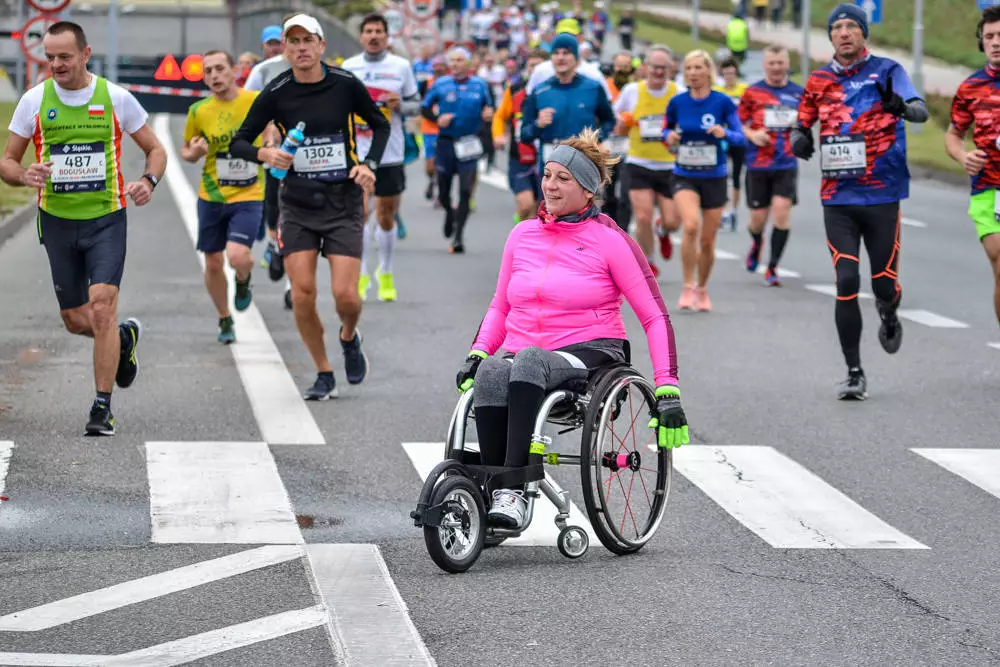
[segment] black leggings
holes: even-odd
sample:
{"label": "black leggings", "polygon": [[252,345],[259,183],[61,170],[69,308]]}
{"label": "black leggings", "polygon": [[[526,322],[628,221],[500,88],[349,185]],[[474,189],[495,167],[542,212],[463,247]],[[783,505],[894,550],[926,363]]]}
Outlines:
{"label": "black leggings", "polygon": [[[476,167],[463,169],[457,172],[437,170],[438,184],[438,199],[445,211],[446,221],[450,219],[455,230],[453,240],[454,244],[459,245],[463,244],[463,232],[470,213],[470,203],[477,173]],[[457,174],[459,181],[459,200],[457,208],[452,207],[451,197],[452,181]]]}
{"label": "black leggings", "polygon": [[900,251],[900,214],[898,202],[867,206],[824,206],[824,219],[827,238],[836,274],[837,300],[835,310],[835,320],[845,361],[850,368],[860,367],[860,342],[862,330],[862,319],[858,298],[861,283],[859,267],[860,243],[863,237],[872,271],[871,286],[881,311],[894,312],[901,300],[901,288],[898,281],[898,266]]}

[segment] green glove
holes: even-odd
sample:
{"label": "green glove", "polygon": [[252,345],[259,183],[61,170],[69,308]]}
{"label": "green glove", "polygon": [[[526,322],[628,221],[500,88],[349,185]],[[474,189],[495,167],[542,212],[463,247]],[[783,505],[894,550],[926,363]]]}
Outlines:
{"label": "green glove", "polygon": [[686,418],[680,400],[680,392],[678,388],[672,385],[664,385],[657,388],[655,392],[657,398],[656,411],[657,415],[652,418],[649,423],[649,428],[657,428],[657,438],[658,446],[666,448],[676,448],[690,443],[689,432]]}
{"label": "green glove", "polygon": [[460,393],[463,393],[472,387],[476,373],[481,362],[489,356],[486,353],[478,350],[472,350],[467,357],[456,377],[456,384]]}

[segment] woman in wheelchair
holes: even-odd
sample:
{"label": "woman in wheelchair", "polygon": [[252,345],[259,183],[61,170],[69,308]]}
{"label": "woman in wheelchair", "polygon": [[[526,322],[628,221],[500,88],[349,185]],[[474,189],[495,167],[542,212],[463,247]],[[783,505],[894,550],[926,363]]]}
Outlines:
{"label": "woman in wheelchair", "polygon": [[[521,222],[510,233],[503,253],[496,291],[456,381],[461,392],[476,384],[473,402],[483,464],[491,466],[527,467],[534,421],[547,392],[575,380],[586,380],[591,371],[609,363],[626,361],[626,331],[621,314],[622,296],[629,302],[645,330],[655,375],[658,437],[661,446],[676,447],[689,442],[686,419],[680,401],[674,333],[659,289],[640,247],[609,217],[601,213],[595,197],[601,186],[611,182],[609,170],[615,163],[600,146],[597,133],[589,129],[553,149],[544,166],[542,185],[543,200],[536,218]],[[488,518],[489,524],[521,529],[527,504],[521,489],[494,489]]]}

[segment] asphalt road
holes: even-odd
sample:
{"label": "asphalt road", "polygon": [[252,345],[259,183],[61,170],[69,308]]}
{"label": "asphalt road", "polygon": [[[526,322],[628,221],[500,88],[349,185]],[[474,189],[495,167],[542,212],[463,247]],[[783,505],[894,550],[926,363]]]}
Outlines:
{"label": "asphalt road", "polygon": [[[399,246],[396,270],[401,299],[392,305],[369,299],[361,322],[372,371],[365,385],[347,387],[337,353],[333,355],[342,398],[304,408],[326,441],[322,446],[269,444],[275,475],[238,460],[230,478],[173,478],[165,496],[204,491],[205,503],[237,504],[263,487],[238,488],[242,479],[282,488],[306,549],[322,544],[375,544],[431,658],[439,664],[984,664],[1000,661],[1000,579],[996,578],[1000,498],[930,460],[914,449],[967,449],[984,478],[997,479],[999,350],[987,346],[1000,340],[992,310],[989,268],[965,214],[966,192],[931,182],[915,183],[904,214],[924,226],[904,226],[901,273],[905,308],[928,312],[915,318],[940,325],[945,317],[966,327],[930,326],[906,319],[904,348],[891,358],[877,347],[874,304],[865,300],[864,358],[871,400],[846,405],[835,400],[835,385],[844,375],[833,323],[833,299],[805,285],[831,286],[832,272],[822,230],[815,165],[806,166],[784,266],[797,274],[771,290],[741,266],[747,234],[719,233],[720,259],[711,283],[712,314],[674,314],[685,406],[696,443],[679,451],[667,517],[653,541],[635,557],[614,557],[595,542],[582,560],[566,561],[554,547],[503,547],[486,552],[467,575],[445,576],[428,559],[421,535],[408,518],[422,482],[402,443],[441,441],[456,397],[452,380],[493,292],[501,246],[511,227],[512,197],[501,188],[481,184],[464,256],[450,256],[440,230],[442,215],[421,197],[425,176],[413,165],[403,208],[410,234]],[[215,341],[215,317],[172,189],[161,186],[149,207],[131,209],[129,254],[119,310],[145,322],[140,375],[134,388],[114,393],[120,435],[99,441],[80,437],[92,396],[89,342],[62,331],[44,254],[30,225],[0,247],[0,313],[0,442],[12,442],[0,455],[0,582],[0,664],[91,664],[79,656],[107,656],[167,646],[151,664],[259,665],[366,664],[363,644],[393,643],[402,635],[367,616],[384,608],[327,594],[309,553],[142,599],[123,597],[103,611],[90,601],[41,629],[26,630],[16,613],[85,593],[129,582],[288,539],[241,539],[165,544],[154,528],[166,519],[153,501],[151,443],[203,442],[207,452],[225,442],[261,443],[270,414],[253,404],[255,374]],[[815,529],[817,548],[788,548],[772,529],[783,511],[794,519],[802,512],[852,526],[870,513],[897,533],[900,542],[879,548],[830,548],[833,533]],[[254,300],[284,367],[301,389],[312,381],[312,370],[278,286],[257,271]],[[337,612],[332,641],[325,621],[248,637],[245,644],[192,653],[177,648],[188,637],[316,606]],[[786,481],[741,474],[767,458],[767,446],[792,462]],[[679,292],[679,263],[661,264],[661,290],[672,312]],[[641,330],[630,310],[626,313],[637,369],[651,370]],[[758,516],[731,479],[734,473],[773,512]],[[708,451],[744,463],[695,469],[694,459]],[[332,342],[336,321],[325,278],[320,306]],[[799,506],[782,496],[788,482],[815,496]],[[567,487],[577,487],[575,469],[558,468],[553,475]],[[126,172],[140,174],[142,161],[129,145]],[[70,654],[78,657],[25,662],[34,653]],[[196,186],[197,169],[184,164],[182,177]],[[182,119],[172,118],[168,130],[178,142]],[[426,664],[412,651],[397,664]],[[827,504],[839,491],[848,505]]]}

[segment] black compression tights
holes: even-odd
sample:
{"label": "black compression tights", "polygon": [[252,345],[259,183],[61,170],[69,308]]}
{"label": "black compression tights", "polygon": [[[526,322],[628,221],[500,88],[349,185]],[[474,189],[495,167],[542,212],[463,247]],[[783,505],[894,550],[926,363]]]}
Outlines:
{"label": "black compression tights", "polygon": [[863,238],[872,271],[872,291],[881,306],[893,311],[898,307],[902,295],[898,280],[898,266],[900,251],[900,218],[898,202],[871,206],[824,206],[824,219],[829,249],[832,256],[836,274],[837,300],[835,310],[835,320],[842,349],[848,368],[860,367],[860,342],[862,330],[862,318],[858,297],[861,284],[859,266],[860,243]]}
{"label": "black compression tights", "polygon": [[[451,217],[455,228],[454,243],[460,245],[463,241],[463,232],[470,213],[470,202],[475,181],[476,173],[475,168],[453,173],[438,171],[438,198],[445,211],[446,217]],[[459,181],[459,202],[457,208],[452,207],[451,197],[452,181],[457,174]]]}

